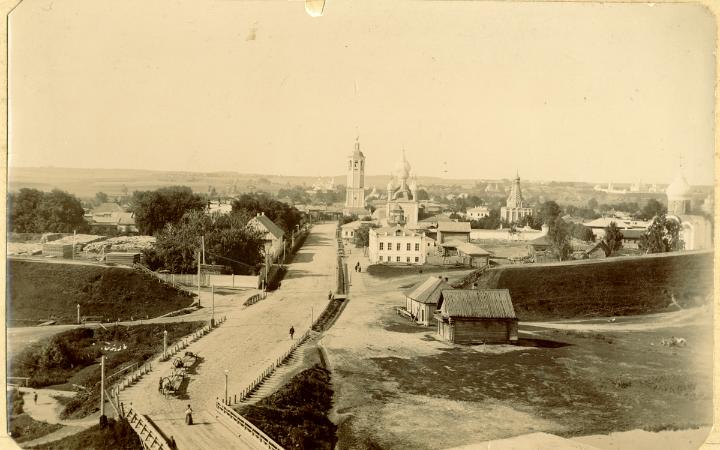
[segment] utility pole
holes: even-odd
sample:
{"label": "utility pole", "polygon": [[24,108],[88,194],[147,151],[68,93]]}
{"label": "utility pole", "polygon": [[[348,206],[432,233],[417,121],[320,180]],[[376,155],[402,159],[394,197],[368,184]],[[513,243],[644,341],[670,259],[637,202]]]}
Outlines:
{"label": "utility pole", "polygon": [[101,357],[101,378],[100,395],[101,393],[100,400],[100,410],[101,414],[100,417],[100,421],[101,427],[107,419],[105,415],[105,411],[104,406],[105,401],[104,396],[105,392],[104,388],[105,380],[105,357],[103,354]]}
{"label": "utility pole", "polygon": [[215,322],[214,319],[214,305],[215,307],[214,300],[214,284],[211,284],[211,296],[212,300],[211,319],[210,324],[211,328],[214,327]]}
{"label": "utility pole", "polygon": [[163,359],[166,359],[167,357],[167,330],[164,330],[163,333]]}
{"label": "utility pole", "polygon": [[72,254],[72,259],[74,260],[75,255],[76,237],[76,230],[73,230],[73,237]]}
{"label": "utility pole", "polygon": [[205,235],[201,236],[202,258],[202,263],[206,265],[205,252],[204,236]]}
{"label": "utility pole", "polygon": [[80,308],[79,302],[77,305],[77,323],[79,324],[81,323]]}
{"label": "utility pole", "polygon": [[229,370],[225,369],[224,371],[225,379],[225,387],[224,402],[227,406],[228,402],[228,378]]}
{"label": "utility pole", "polygon": [[200,295],[200,289],[201,283],[200,279],[201,269],[201,259],[200,261],[201,256],[199,251],[198,250],[197,257],[198,262],[197,273],[197,279],[198,283],[197,286],[198,306],[202,305],[201,304]]}

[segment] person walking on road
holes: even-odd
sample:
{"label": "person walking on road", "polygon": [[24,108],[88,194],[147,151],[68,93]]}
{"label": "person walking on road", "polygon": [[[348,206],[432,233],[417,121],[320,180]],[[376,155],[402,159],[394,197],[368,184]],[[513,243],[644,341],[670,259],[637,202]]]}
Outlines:
{"label": "person walking on road", "polygon": [[330,289],[328,296],[328,300],[331,300],[332,298],[332,292]]}
{"label": "person walking on road", "polygon": [[37,401],[38,395],[36,391],[35,390],[33,397],[35,405],[36,403],[37,405]]}
{"label": "person walking on road", "polygon": [[185,420],[187,425],[191,425],[193,424],[192,413],[193,411],[189,403],[188,406],[185,412]]}
{"label": "person walking on road", "polygon": [[291,326],[289,330],[289,334],[292,341],[294,334],[295,331],[293,326]]}

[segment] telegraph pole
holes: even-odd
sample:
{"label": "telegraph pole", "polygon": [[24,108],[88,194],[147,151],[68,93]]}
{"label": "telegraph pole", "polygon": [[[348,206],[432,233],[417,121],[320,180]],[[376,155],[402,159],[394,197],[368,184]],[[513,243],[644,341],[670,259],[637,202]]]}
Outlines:
{"label": "telegraph pole", "polygon": [[201,259],[200,261],[201,256],[200,251],[198,251],[197,256],[198,263],[197,272],[197,282],[198,282],[197,286],[198,306],[202,305],[201,304],[200,297],[200,291],[201,283],[200,279],[201,269]]}
{"label": "telegraph pole", "polygon": [[105,376],[105,357],[103,354],[101,357],[101,369],[100,402],[100,413],[101,411],[100,420],[100,425],[103,426],[106,424],[107,420],[105,413],[104,405],[105,401],[104,396],[105,390],[104,392]]}
{"label": "telegraph pole", "polygon": [[80,324],[81,322],[80,309],[80,305],[78,302],[77,307],[77,323]]}
{"label": "telegraph pole", "polygon": [[211,328],[214,327],[215,322],[214,319],[214,308],[215,304],[214,299],[214,284],[211,284],[211,296],[212,300],[211,319],[210,324]]}

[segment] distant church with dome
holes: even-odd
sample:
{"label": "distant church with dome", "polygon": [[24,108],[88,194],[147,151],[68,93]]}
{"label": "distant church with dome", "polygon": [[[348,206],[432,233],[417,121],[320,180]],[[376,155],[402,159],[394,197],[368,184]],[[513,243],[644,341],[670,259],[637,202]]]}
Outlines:
{"label": "distant church with dome", "polygon": [[402,159],[396,164],[394,172],[394,179],[390,180],[387,186],[386,220],[388,225],[396,225],[407,226],[410,228],[416,227],[418,222],[419,203],[417,197],[417,184],[415,175],[412,173],[410,165],[406,159],[404,149],[402,155]]}
{"label": "distant church with dome", "polygon": [[[666,190],[668,208],[667,217],[680,222],[680,239],[684,242],[684,250],[696,250],[712,248],[712,224],[708,218],[698,213],[698,205],[693,205],[693,190],[683,175],[681,170],[674,181],[670,184]],[[708,196],[703,205],[704,213],[713,214],[712,198]]]}

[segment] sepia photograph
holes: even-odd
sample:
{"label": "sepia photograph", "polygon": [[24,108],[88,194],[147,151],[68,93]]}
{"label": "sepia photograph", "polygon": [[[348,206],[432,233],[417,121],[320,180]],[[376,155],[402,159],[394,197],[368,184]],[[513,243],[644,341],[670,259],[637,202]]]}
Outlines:
{"label": "sepia photograph", "polygon": [[716,136],[717,24],[715,10],[700,3],[645,3],[368,0],[23,0],[7,11],[7,135],[5,325],[6,420],[0,448],[55,450],[218,450],[222,449],[393,450],[693,450],[706,446],[713,424],[714,281]]}

